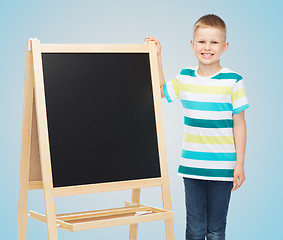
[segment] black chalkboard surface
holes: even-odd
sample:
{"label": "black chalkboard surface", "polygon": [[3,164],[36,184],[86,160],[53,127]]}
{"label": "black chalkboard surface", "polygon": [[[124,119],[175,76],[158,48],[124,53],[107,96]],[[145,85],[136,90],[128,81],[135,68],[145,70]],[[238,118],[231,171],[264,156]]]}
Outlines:
{"label": "black chalkboard surface", "polygon": [[49,140],[53,180],[54,187],[58,187],[131,180],[161,177],[160,169],[153,98],[149,57],[149,53],[42,53],[42,57],[45,93]]}

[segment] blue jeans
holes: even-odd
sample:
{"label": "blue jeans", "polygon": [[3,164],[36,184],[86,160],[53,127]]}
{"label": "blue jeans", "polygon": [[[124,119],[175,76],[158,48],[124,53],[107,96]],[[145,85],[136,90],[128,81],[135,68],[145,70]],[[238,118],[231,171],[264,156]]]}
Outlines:
{"label": "blue jeans", "polygon": [[225,236],[226,222],[228,209],[233,183],[232,181],[223,181],[201,180],[196,179],[184,178],[185,193],[186,213],[186,240],[204,240],[206,235],[207,240],[225,240]]}

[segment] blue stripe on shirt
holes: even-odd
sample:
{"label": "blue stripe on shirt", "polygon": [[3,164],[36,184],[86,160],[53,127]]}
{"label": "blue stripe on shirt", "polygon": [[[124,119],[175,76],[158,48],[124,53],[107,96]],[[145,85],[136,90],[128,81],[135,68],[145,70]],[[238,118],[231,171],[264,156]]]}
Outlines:
{"label": "blue stripe on shirt", "polygon": [[163,87],[164,94],[168,102],[168,103],[172,102],[172,99],[171,99],[169,94],[168,91],[166,83],[165,84],[164,82]]}
{"label": "blue stripe on shirt", "polygon": [[199,160],[218,161],[236,161],[236,152],[229,153],[217,152],[200,152],[192,151],[182,150],[182,156],[183,158]]}
{"label": "blue stripe on shirt", "polygon": [[231,103],[226,103],[208,102],[202,102],[186,100],[180,100],[184,108],[189,109],[197,110],[210,111],[232,111],[233,109],[233,107]]}

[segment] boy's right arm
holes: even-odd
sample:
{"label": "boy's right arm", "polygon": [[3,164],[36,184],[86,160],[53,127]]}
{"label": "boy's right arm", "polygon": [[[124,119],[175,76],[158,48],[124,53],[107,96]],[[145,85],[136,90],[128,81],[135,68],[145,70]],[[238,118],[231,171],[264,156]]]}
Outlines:
{"label": "boy's right arm", "polygon": [[161,46],[159,40],[151,36],[149,37],[147,37],[143,40],[146,41],[154,41],[156,43],[157,49],[158,62],[159,70],[160,82],[160,86],[161,98],[165,98],[163,87],[163,85],[165,82],[163,72],[162,66],[161,53]]}

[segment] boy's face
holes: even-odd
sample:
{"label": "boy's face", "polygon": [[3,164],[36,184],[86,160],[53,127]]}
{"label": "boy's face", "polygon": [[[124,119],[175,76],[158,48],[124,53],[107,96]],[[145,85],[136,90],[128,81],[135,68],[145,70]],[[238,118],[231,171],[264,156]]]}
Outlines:
{"label": "boy's face", "polygon": [[206,65],[212,65],[220,61],[221,54],[227,50],[229,43],[225,41],[225,33],[219,29],[210,27],[208,28],[200,28],[196,31],[194,39],[195,40],[191,40],[191,46],[194,51],[196,56],[199,61],[199,63]]}

